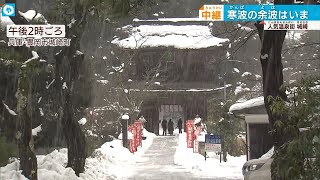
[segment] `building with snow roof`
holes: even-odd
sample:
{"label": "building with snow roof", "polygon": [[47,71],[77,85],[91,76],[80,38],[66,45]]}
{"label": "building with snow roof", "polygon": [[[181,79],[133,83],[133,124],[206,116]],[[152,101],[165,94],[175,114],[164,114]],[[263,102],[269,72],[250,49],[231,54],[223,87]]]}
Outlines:
{"label": "building with snow roof", "polygon": [[230,107],[229,112],[230,112],[239,117],[239,116],[245,119],[246,127],[246,132],[247,154],[247,160],[260,158],[264,154],[273,146],[273,141],[271,135],[269,134],[270,128],[268,117],[265,107],[264,102],[264,97],[256,97],[258,98],[251,99],[247,101],[241,102],[234,104]]}
{"label": "building with snow roof", "polygon": [[[222,83],[217,74],[222,70],[218,67],[221,60],[225,55],[229,40],[213,36],[207,22],[198,19],[182,18],[166,18],[168,19],[148,20],[141,20],[135,19],[132,25],[125,26],[119,29],[119,34],[112,42],[114,50],[117,54],[124,54],[124,52],[132,54],[134,72],[131,79],[135,82],[131,90],[142,91],[139,87],[139,83],[144,81],[144,77],[148,75],[148,69],[153,69],[161,63],[161,70],[156,74],[154,79],[155,83],[151,88],[142,92],[155,95],[143,104],[142,109],[142,113],[147,121],[146,126],[147,130],[155,133],[159,133],[159,121],[173,119],[176,128],[178,119],[193,119],[198,115],[205,120],[207,115],[207,99],[214,95],[222,97],[223,93]],[[226,85],[227,89],[231,85]]]}

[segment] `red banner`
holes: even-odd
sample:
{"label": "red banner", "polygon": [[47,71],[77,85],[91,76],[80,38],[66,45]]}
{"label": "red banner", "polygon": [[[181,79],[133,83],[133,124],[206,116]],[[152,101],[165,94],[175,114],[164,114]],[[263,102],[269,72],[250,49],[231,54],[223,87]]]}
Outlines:
{"label": "red banner", "polygon": [[187,148],[193,148],[194,134],[193,125],[194,127],[193,122],[193,120],[188,120],[186,121],[186,125],[187,141]]}
{"label": "red banner", "polygon": [[132,139],[129,140],[130,149],[129,147],[129,149],[131,153],[137,152],[136,151],[136,137],[135,139],[136,135],[136,127],[134,125],[130,125],[129,127],[128,125],[128,131],[132,133],[133,135]]}
{"label": "red banner", "polygon": [[201,126],[197,126],[195,132],[194,133],[195,137],[194,148],[194,153],[198,153],[199,151],[199,142],[197,141],[198,137],[198,135],[199,137],[202,129]]}
{"label": "red banner", "polygon": [[142,138],[142,122],[138,121],[136,121],[134,125],[135,125],[137,133],[136,131],[136,144],[137,148],[139,146],[141,146]]}

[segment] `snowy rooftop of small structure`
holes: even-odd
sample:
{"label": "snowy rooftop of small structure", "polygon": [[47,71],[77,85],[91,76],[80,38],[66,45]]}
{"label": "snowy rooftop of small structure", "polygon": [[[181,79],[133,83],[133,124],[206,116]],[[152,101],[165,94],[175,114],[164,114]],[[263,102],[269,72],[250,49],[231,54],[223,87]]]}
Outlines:
{"label": "snowy rooftop of small structure", "polygon": [[241,111],[242,110],[251,108],[260,106],[264,105],[264,97],[262,96],[260,97],[259,97],[252,99],[249,100],[244,102],[234,104],[230,107],[229,112]]}
{"label": "snowy rooftop of small structure", "polygon": [[134,91],[139,92],[139,91],[154,92],[209,92],[223,90],[224,88],[228,88],[233,86],[230,84],[226,84],[225,87],[220,87],[212,89],[205,89],[201,88],[197,89],[149,89],[145,90],[135,89],[130,89],[130,91]]}
{"label": "snowy rooftop of small structure", "polygon": [[[122,39],[117,37],[111,42],[114,44],[122,48],[136,49],[150,47],[173,47],[179,49],[198,49],[207,48],[215,46],[222,46],[224,43],[230,41],[227,39],[219,38],[212,35],[209,27],[205,25],[194,25],[191,21],[198,20],[195,18],[191,19],[189,18],[185,19],[175,18],[171,19],[168,18],[156,20],[159,22],[161,21],[180,22],[184,22],[183,25],[177,23],[172,25],[160,24],[153,24],[133,26],[131,25],[125,26],[119,29],[128,33],[129,37]],[[144,20],[135,20],[135,22],[140,21]],[[190,23],[186,25],[185,21]],[[151,20],[149,21],[155,22],[155,20]],[[145,20],[146,23],[149,20]]]}

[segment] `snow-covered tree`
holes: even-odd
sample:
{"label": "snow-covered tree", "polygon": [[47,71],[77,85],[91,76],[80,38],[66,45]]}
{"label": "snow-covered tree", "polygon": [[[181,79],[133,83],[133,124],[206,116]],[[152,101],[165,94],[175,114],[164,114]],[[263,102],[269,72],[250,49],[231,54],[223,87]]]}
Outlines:
{"label": "snow-covered tree", "polygon": [[277,98],[271,107],[272,113],[280,119],[275,122],[274,132],[275,131],[282,136],[287,137],[288,141],[280,147],[278,151],[275,152],[277,156],[282,155],[276,159],[280,162],[276,164],[278,176],[282,178],[297,179],[315,179],[319,177],[320,173],[319,154],[320,156],[320,143],[319,139],[320,131],[320,111],[319,107],[320,101],[320,76],[316,76],[305,78],[300,82],[293,83],[286,87],[285,88],[289,98],[289,102],[286,102],[279,98]]}

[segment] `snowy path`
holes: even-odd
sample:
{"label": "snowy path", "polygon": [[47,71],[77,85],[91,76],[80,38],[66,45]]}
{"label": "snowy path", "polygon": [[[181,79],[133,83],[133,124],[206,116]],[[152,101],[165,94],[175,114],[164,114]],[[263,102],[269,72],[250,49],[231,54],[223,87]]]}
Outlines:
{"label": "snowy path", "polygon": [[176,151],[176,148],[178,144],[178,136],[158,136],[154,138],[153,143],[149,149],[144,154],[139,162],[137,162],[135,169],[135,174],[128,180],[188,180],[208,180],[213,178],[204,178],[196,177],[186,169],[180,166],[174,164],[174,155]]}

